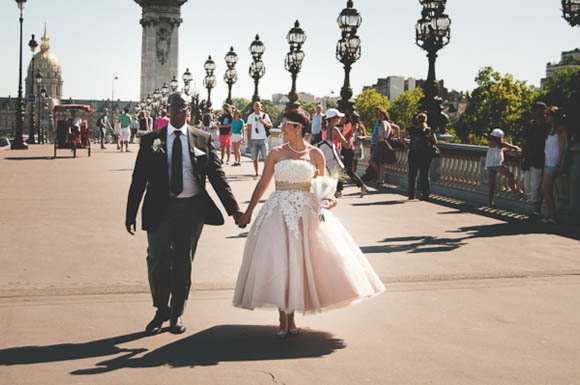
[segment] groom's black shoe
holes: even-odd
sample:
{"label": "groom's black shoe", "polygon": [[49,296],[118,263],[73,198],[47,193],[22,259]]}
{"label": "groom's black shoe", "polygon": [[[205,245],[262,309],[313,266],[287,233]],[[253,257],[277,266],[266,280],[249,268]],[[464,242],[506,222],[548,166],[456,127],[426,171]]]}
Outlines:
{"label": "groom's black shoe", "polygon": [[170,321],[170,326],[169,331],[173,334],[180,334],[185,333],[186,329],[185,325],[181,322],[181,317],[172,317]]}
{"label": "groom's black shoe", "polygon": [[163,311],[158,309],[154,317],[148,324],[145,329],[146,333],[151,334],[156,334],[160,332],[161,330],[162,324],[169,319],[169,316],[167,311]]}

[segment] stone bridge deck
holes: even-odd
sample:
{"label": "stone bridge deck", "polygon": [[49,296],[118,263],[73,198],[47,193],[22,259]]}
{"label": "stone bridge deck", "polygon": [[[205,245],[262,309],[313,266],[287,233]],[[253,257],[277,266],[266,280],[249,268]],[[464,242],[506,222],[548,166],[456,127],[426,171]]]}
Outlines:
{"label": "stone bridge deck", "polygon": [[[279,342],[272,337],[277,315],[266,311],[249,312],[231,308],[231,298],[246,234],[229,221],[222,227],[205,227],[194,263],[193,292],[184,319],[189,331],[180,337],[167,333],[145,338],[140,332],[153,313],[148,292],[145,261],[146,237],[142,231],[132,238],[124,230],[125,203],[137,146],[131,146],[131,153],[95,149],[90,159],[82,150],[77,158],[51,159],[52,147],[37,145],[26,151],[0,150],[0,384],[90,383],[95,384],[157,384],[187,382],[207,384],[309,384],[315,381],[322,384],[574,384],[580,377],[580,248],[578,227],[533,225],[519,215],[475,206],[438,196],[431,202],[409,201],[393,186],[371,192],[366,198],[359,198],[355,186],[347,187],[336,211],[388,288],[387,293],[359,305],[314,316],[298,316],[298,324],[305,328],[298,338]],[[225,167],[235,194],[242,207],[246,207],[255,184],[250,163],[246,158],[242,167]]]}

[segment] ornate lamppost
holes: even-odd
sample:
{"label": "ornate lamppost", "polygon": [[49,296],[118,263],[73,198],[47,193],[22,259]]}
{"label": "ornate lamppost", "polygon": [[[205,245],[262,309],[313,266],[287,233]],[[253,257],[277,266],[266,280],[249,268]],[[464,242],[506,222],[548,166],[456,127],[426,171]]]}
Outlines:
{"label": "ornate lamppost", "polygon": [[[41,73],[37,72],[34,79],[37,85],[38,101],[38,113],[37,111],[38,118],[36,122],[36,129],[38,136],[38,141],[39,145],[42,142],[40,128],[40,120],[41,114],[40,97],[41,95],[40,88],[43,77]],[[33,91],[34,89],[34,84],[33,86]],[[32,136],[34,139],[34,134]]]}
{"label": "ornate lamppost", "polygon": [[19,79],[18,98],[16,112],[16,126],[15,137],[11,145],[11,149],[28,149],[27,145],[24,143],[22,135],[23,135],[24,117],[24,111],[22,89],[22,42],[23,14],[23,10],[26,4],[26,0],[16,0],[17,5],[20,11],[20,16],[19,20],[20,24],[19,69]]}
{"label": "ornate lamppost", "polygon": [[[39,112],[41,107],[43,112],[42,115],[45,118],[42,120],[48,121],[47,116],[48,105],[46,101],[47,93],[46,89],[44,88],[40,89],[41,103],[39,106]],[[47,136],[45,132],[46,124],[42,125],[42,127],[39,123],[39,142],[43,144],[47,143]]]}
{"label": "ornate lamppost", "polygon": [[[183,92],[190,97],[191,114],[193,122],[193,125],[195,125],[199,122],[201,115],[199,99],[199,95],[196,89],[192,74],[190,72],[188,68],[185,73],[181,76],[184,82]],[[176,93],[178,86],[178,81],[174,78],[171,82],[171,89]]]}
{"label": "ornate lamppost", "polygon": [[168,106],[168,101],[169,89],[169,85],[168,87],[167,83],[163,83],[162,87],[161,88],[161,106],[162,110],[167,110]]}
{"label": "ornate lamppost", "polygon": [[260,41],[259,35],[256,35],[255,40],[251,44],[249,49],[252,56],[253,61],[249,69],[249,75],[253,78],[255,86],[254,94],[252,98],[252,104],[260,100],[258,92],[258,87],[259,81],[265,74],[265,66],[261,58],[265,50],[265,46],[261,40]]}
{"label": "ornate lamppost", "polygon": [[173,76],[173,78],[170,82],[169,88],[170,87],[172,93],[176,92],[178,88],[179,84],[178,79],[177,81],[176,76]]}
{"label": "ornate lamppost", "polygon": [[34,58],[35,51],[38,46],[37,42],[33,33],[28,45],[30,47],[32,54],[32,59],[31,64],[32,68],[31,79],[30,83],[31,87],[30,94],[31,98],[30,102],[31,106],[31,111],[29,132],[29,136],[27,142],[29,144],[35,144],[34,131],[35,125],[34,104],[34,100],[36,95],[34,91],[35,87],[34,88],[35,80],[35,67],[34,63],[35,57]]}
{"label": "ornate lamppost", "polygon": [[237,81],[238,75],[235,66],[238,60],[238,56],[232,46],[229,52],[225,55],[225,60],[227,67],[227,69],[224,75],[224,80],[228,86],[228,96],[226,100],[226,103],[231,105],[232,103],[231,93],[232,85]]}
{"label": "ornate lamppost", "polygon": [[438,87],[435,74],[435,64],[437,56],[437,52],[449,43],[450,39],[450,30],[451,20],[445,13],[446,0],[419,0],[423,7],[422,14],[422,18],[417,21],[416,28],[416,44],[427,52],[429,64],[428,76],[423,89],[425,95],[420,102],[421,109],[427,111],[430,126],[437,132],[444,133],[448,122],[447,116],[442,113],[441,99],[438,95]]}
{"label": "ornate lamppost", "polygon": [[214,72],[216,68],[216,64],[212,59],[210,55],[204,64],[204,68],[206,72],[206,75],[203,81],[204,86],[208,92],[208,96],[206,104],[209,109],[212,105],[211,100],[211,89],[215,87],[216,83],[216,78]]}
{"label": "ornate lamppost", "polygon": [[562,0],[562,6],[563,18],[572,26],[580,26],[580,0]]}
{"label": "ornate lamppost", "polygon": [[298,98],[296,91],[296,82],[297,76],[300,71],[303,60],[305,55],[301,48],[303,43],[306,41],[306,34],[301,27],[297,19],[293,28],[287,33],[287,38],[290,48],[285,59],[285,69],[291,73],[292,79],[292,85],[291,90],[288,96],[289,101],[286,105],[286,110],[294,109],[299,107]]}
{"label": "ornate lamppost", "polygon": [[345,77],[338,106],[340,111],[350,114],[354,109],[354,102],[351,100],[353,93],[350,83],[350,73],[352,65],[361,57],[361,41],[357,34],[357,31],[362,22],[362,18],[357,10],[353,6],[353,0],[347,1],[347,7],[342,10],[338,17],[337,22],[342,32],[341,39],[337,42],[336,51],[336,58],[344,65]]}

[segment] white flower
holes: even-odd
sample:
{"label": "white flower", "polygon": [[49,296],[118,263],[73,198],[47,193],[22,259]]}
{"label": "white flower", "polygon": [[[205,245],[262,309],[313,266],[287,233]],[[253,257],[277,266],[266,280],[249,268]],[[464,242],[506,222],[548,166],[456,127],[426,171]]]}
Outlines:
{"label": "white flower", "polygon": [[314,178],[312,182],[312,191],[318,200],[319,204],[319,219],[324,222],[324,213],[329,205],[328,201],[323,199],[333,197],[336,191],[337,185],[337,179],[332,177],[324,176],[319,176]]}
{"label": "white flower", "polygon": [[163,148],[164,143],[160,140],[162,139],[156,138],[153,143],[152,148],[154,152],[161,152],[165,153],[164,149]]}

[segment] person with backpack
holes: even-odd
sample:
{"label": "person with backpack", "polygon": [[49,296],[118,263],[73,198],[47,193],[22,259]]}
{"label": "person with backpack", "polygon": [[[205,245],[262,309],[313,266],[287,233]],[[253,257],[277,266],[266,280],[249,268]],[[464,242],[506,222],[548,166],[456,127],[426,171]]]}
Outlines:
{"label": "person with backpack", "polygon": [[106,149],[105,145],[105,139],[107,135],[107,128],[112,131],[113,130],[109,121],[108,115],[109,111],[108,108],[105,108],[103,114],[98,118],[97,122],[97,126],[99,135],[100,143],[100,148],[102,149]]}

